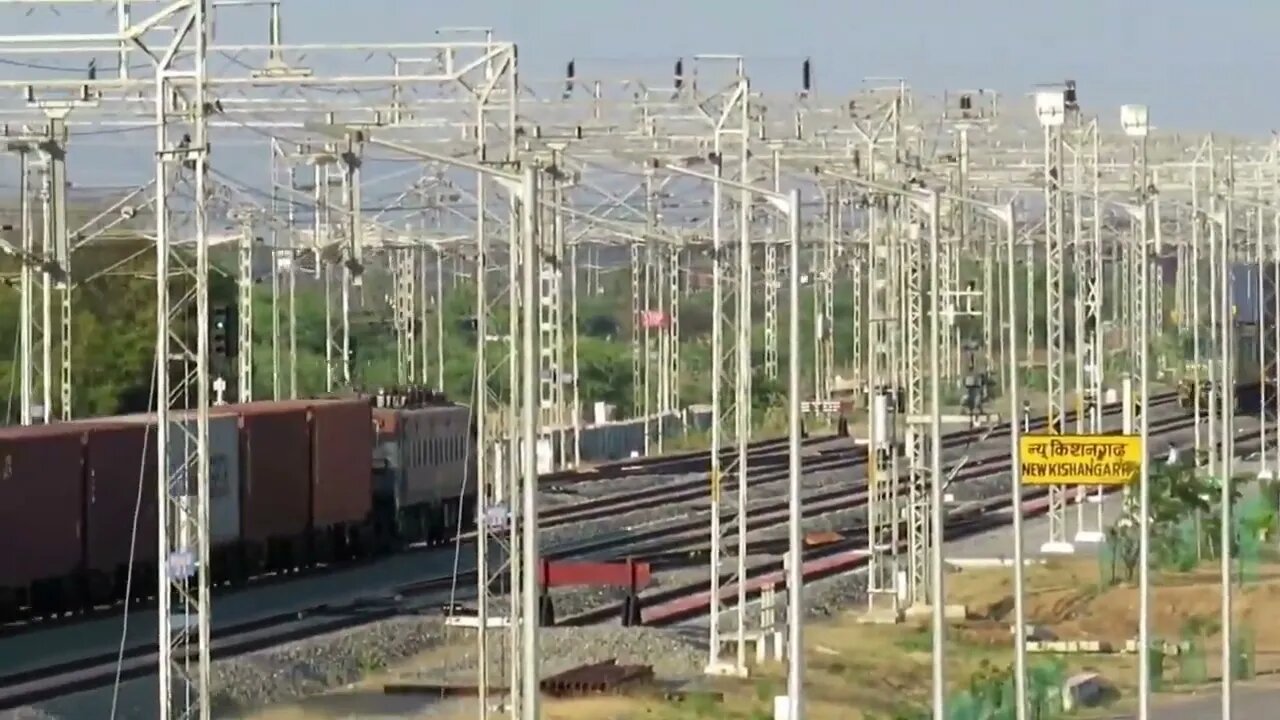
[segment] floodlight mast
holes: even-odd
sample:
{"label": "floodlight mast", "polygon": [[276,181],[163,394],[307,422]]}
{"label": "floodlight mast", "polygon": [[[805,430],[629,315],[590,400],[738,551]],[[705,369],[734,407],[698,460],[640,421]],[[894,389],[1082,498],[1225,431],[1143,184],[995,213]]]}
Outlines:
{"label": "floodlight mast", "polygon": [[1146,163],[1146,138],[1149,131],[1148,114],[1146,106],[1126,105],[1121,108],[1121,123],[1126,135],[1140,143],[1140,166],[1138,195],[1139,205],[1126,207],[1131,216],[1138,221],[1139,237],[1131,252],[1132,262],[1135,309],[1131,316],[1136,322],[1136,341],[1132,347],[1134,367],[1140,386],[1138,429],[1142,448],[1139,477],[1139,719],[1150,718],[1151,671],[1150,572],[1150,463],[1147,445],[1149,434],[1149,394],[1148,373],[1149,355],[1147,349],[1149,322],[1149,268],[1150,262],[1148,242],[1151,197],[1148,192],[1149,184]]}
{"label": "floodlight mast", "polygon": [[[1063,155],[1064,139],[1063,134],[1069,109],[1073,115],[1078,111],[1068,107],[1065,89],[1038,91],[1035,96],[1035,109],[1044,133],[1044,216],[1046,259],[1046,333],[1047,407],[1051,433],[1065,432],[1063,409],[1063,370],[1064,348],[1063,317],[1063,272],[1065,200],[1062,187],[1064,170]],[[1065,517],[1066,492],[1064,486],[1054,485],[1049,487],[1049,538],[1040,550],[1047,553],[1070,554],[1075,548],[1066,540]],[[1028,313],[1029,322],[1034,322],[1034,313]]]}

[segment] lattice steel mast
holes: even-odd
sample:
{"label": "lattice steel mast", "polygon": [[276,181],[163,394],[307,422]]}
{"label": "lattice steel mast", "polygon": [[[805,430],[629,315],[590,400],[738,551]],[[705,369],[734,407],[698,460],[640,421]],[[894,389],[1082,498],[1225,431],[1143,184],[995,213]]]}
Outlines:
{"label": "lattice steel mast", "polygon": [[[1051,90],[1038,92],[1036,96],[1036,112],[1043,129],[1044,157],[1044,191],[1045,275],[1046,351],[1045,362],[1046,372],[1047,412],[1053,432],[1063,432],[1063,366],[1065,353],[1063,326],[1063,267],[1065,239],[1064,152],[1064,128],[1069,113],[1075,118],[1078,111],[1073,96],[1068,103],[1068,92],[1074,96],[1074,86],[1068,90]],[[1041,552],[1061,553],[1073,551],[1066,537],[1065,515],[1066,493],[1062,486],[1051,486],[1049,490],[1048,527],[1049,536]],[[1034,322],[1033,304],[1027,308]]]}
{"label": "lattice steel mast", "polygon": [[[209,587],[209,483],[208,414],[210,399],[207,217],[208,107],[206,54],[211,24],[205,0],[188,0],[161,11],[176,23],[155,67],[157,347],[157,465],[164,470],[158,488],[159,563],[158,622],[159,641],[159,718],[209,717],[210,646]],[[194,260],[175,243],[183,186],[190,188]],[[181,321],[193,305],[197,322],[194,348]],[[195,421],[171,422],[171,415],[188,408]],[[176,468],[170,459],[175,445],[186,462]]]}
{"label": "lattice steel mast", "polygon": [[[1073,146],[1073,225],[1075,273],[1075,335],[1077,410],[1076,433],[1102,433],[1102,390],[1105,368],[1100,332],[1101,312],[1103,305],[1102,225],[1099,159],[1101,142],[1096,117],[1082,127]],[[1094,523],[1090,523],[1086,509],[1086,490],[1082,490],[1078,510],[1076,542],[1102,542],[1103,488],[1098,488],[1095,497]],[[1084,219],[1088,217],[1088,229],[1084,229]],[[1086,190],[1085,178],[1092,178]]]}
{"label": "lattice steel mast", "polygon": [[[740,479],[748,473],[747,456],[750,428],[750,275],[749,218],[751,199],[748,191],[739,192],[740,236],[736,251],[723,239],[723,189],[720,181],[726,164],[726,137],[738,141],[741,178],[747,179],[748,145],[750,137],[749,84],[739,61],[737,77],[730,91],[724,96],[714,128],[712,162],[715,179],[712,189],[713,302],[715,319],[712,342],[713,365],[719,366],[713,385],[711,528],[712,548],[710,566],[711,596],[709,626],[709,672],[745,674],[745,602],[740,602],[737,613],[737,645],[734,663],[722,663],[720,617],[723,611],[720,595],[724,531],[737,529],[738,545],[736,568],[730,579],[745,577],[746,533],[741,531],[746,515],[746,482],[738,483],[737,505],[728,523],[722,522],[721,481],[730,472]],[[722,469],[720,454],[723,448],[737,446],[736,458]],[[732,412],[733,430],[726,434],[722,422]],[[732,382],[733,400],[726,404],[723,395]],[[738,583],[740,597],[745,593],[745,583]]]}

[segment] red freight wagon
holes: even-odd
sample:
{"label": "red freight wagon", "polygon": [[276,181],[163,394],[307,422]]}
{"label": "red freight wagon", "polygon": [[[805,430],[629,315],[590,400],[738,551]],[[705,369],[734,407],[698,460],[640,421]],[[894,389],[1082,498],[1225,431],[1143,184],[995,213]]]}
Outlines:
{"label": "red freight wagon", "polygon": [[82,560],[83,518],[83,430],[62,425],[39,425],[35,426],[0,428],[0,617],[13,617],[21,605],[30,603],[37,612],[61,611],[73,599],[72,586]]}
{"label": "red freight wagon", "polygon": [[241,535],[250,552],[249,568],[285,569],[295,567],[302,561],[308,536],[311,505],[310,440],[307,405],[303,403],[271,403],[263,402],[232,406],[226,410],[240,414],[242,451]]}
{"label": "red freight wagon", "polygon": [[335,552],[345,555],[354,554],[367,547],[370,540],[367,522],[372,508],[372,477],[373,429],[372,408],[367,399],[351,399],[315,401],[310,403],[312,453],[311,457],[312,479],[311,512],[312,526],[316,534],[318,559],[327,559]]}
{"label": "red freight wagon", "polygon": [[86,432],[85,566],[89,574],[91,598],[96,601],[123,596],[130,562],[134,563],[132,590],[136,597],[145,597],[154,587],[158,537],[155,464],[156,438],[148,425],[105,422],[79,422],[74,424]]}

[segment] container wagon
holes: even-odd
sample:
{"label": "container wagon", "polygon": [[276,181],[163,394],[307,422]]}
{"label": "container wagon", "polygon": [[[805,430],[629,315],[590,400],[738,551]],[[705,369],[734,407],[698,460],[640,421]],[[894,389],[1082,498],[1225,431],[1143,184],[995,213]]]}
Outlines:
{"label": "container wagon", "polygon": [[267,571],[290,570],[306,564],[310,529],[311,501],[311,445],[308,404],[304,402],[257,402],[223,407],[239,417],[241,465],[241,528],[246,572],[251,576]]}
{"label": "container wagon", "polygon": [[[416,524],[415,539],[447,540],[457,529],[473,527],[474,493],[469,484],[471,436],[469,410],[432,395],[418,395],[419,404],[378,409],[378,423],[369,397],[214,406],[209,412],[211,572],[214,582],[238,584],[257,574],[370,555],[379,549],[378,523],[391,528],[388,534],[399,545],[400,531]],[[155,414],[142,414],[0,430],[0,539],[6,551],[0,562],[0,617],[67,612],[131,596],[134,601],[155,594],[157,567],[157,481],[178,482],[178,512],[170,514],[171,532],[193,534],[183,506],[194,512],[194,487],[183,493],[182,481],[191,476],[195,417],[187,411],[170,415],[170,448],[163,473],[157,472]],[[375,464],[383,468],[379,487],[374,486]]]}
{"label": "container wagon", "polygon": [[374,500],[373,517],[378,546],[385,549],[416,542],[436,544],[450,541],[456,532],[474,527],[476,507],[473,478],[474,456],[470,409],[433,394],[401,395],[384,393],[375,398],[373,414],[377,435],[377,445],[373,454]]}
{"label": "container wagon", "polygon": [[374,535],[372,522],[373,492],[371,460],[374,448],[374,425],[369,398],[354,398],[314,401],[310,406],[311,470],[311,560],[321,562],[359,558],[374,552]]}
{"label": "container wagon", "polygon": [[373,455],[374,431],[370,401],[366,398],[265,402],[226,406],[218,410],[241,417],[241,519],[245,564],[250,573],[288,570],[316,563],[361,557],[372,553],[374,536],[371,518],[373,502],[371,459]]}
{"label": "container wagon", "polygon": [[[1233,263],[1229,269],[1234,391],[1234,407],[1236,412],[1244,414],[1274,414],[1277,388],[1276,380],[1276,359],[1271,341],[1275,334],[1277,269],[1273,263]],[[1178,396],[1180,407],[1189,413],[1193,411],[1198,395],[1202,414],[1208,412],[1210,394],[1216,390],[1216,382],[1204,370],[1200,381],[1188,377],[1179,383]],[[1208,312],[1204,309],[1202,318],[1208,319]]]}
{"label": "container wagon", "polygon": [[[241,507],[241,470],[239,417],[221,406],[210,409],[208,430],[209,446],[209,528],[212,580],[216,583],[242,581],[247,573],[240,521]],[[188,479],[194,477],[196,417],[192,412],[172,412],[169,424],[166,481],[178,478]],[[195,536],[191,524],[196,509],[195,488],[191,483],[182,495],[184,501],[178,504],[191,515],[169,518],[175,533],[185,533],[194,540]],[[114,418],[116,422],[146,426],[149,435],[147,463],[154,473],[157,422],[155,414],[141,414]],[[154,483],[149,483],[145,501],[151,505],[151,513],[154,518]],[[154,537],[155,525],[153,521],[150,528]]]}
{"label": "container wagon", "polygon": [[145,424],[108,419],[75,423],[86,428],[84,517],[86,529],[84,563],[88,580],[89,602],[93,604],[124,598],[127,585],[132,599],[141,599],[153,594],[156,586],[156,565],[158,529],[156,507],[155,436]]}
{"label": "container wagon", "polygon": [[84,495],[83,472],[85,438],[83,429],[60,424],[0,428],[0,546],[0,620],[17,619],[21,608],[28,607],[38,614],[62,613],[77,607],[83,584],[82,561],[85,537],[82,512]]}

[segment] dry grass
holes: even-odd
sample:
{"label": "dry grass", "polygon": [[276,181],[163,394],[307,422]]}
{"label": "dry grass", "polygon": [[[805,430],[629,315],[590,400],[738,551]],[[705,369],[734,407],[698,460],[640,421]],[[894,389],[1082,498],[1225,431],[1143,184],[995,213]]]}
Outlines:
{"label": "dry grass", "polygon": [[[1026,615],[1028,622],[1051,629],[1059,638],[1109,640],[1118,645],[1136,636],[1138,621],[1138,595],[1136,587],[1125,584],[1101,589],[1098,583],[1099,571],[1095,560],[1056,560],[1027,573]],[[1190,628],[1198,626],[1210,656],[1210,674],[1218,672],[1220,597],[1218,568],[1208,567],[1186,573],[1155,574],[1153,582],[1151,622],[1154,636],[1171,642],[1180,639]],[[1270,620],[1267,612],[1280,605],[1280,566],[1262,566],[1251,581],[1233,592],[1233,618],[1238,627],[1248,627],[1254,634],[1258,653],[1257,669],[1265,673],[1280,671],[1280,624]],[[948,596],[969,606],[971,614],[1006,624],[1012,621],[1013,585],[1011,570],[981,571],[954,573],[948,588]],[[998,640],[1007,643],[1007,631]]]}
{"label": "dry grass", "polygon": [[[855,612],[807,627],[807,717],[816,720],[865,720],[893,717],[896,712],[927,707],[931,679],[930,630],[921,622],[890,626],[860,624]],[[1100,587],[1096,560],[1067,559],[1027,569],[1027,622],[1047,628],[1062,640],[1106,640],[1120,646],[1137,634],[1137,592],[1132,586]],[[752,680],[707,680],[705,688],[725,694],[722,704],[696,695],[678,704],[649,695],[546,700],[544,716],[553,720],[691,720],[710,717],[749,720],[770,717],[773,696],[785,692],[785,668],[771,663],[754,668]],[[948,600],[968,606],[970,619],[952,626],[948,634],[948,681],[963,686],[984,661],[1002,666],[1012,661],[1012,572],[1011,568],[957,570],[948,577]],[[1154,579],[1153,620],[1155,636],[1175,641],[1191,623],[1205,627],[1209,674],[1217,674],[1218,579],[1215,567],[1186,574],[1157,575]],[[1236,622],[1249,624],[1256,637],[1259,672],[1280,672],[1280,623],[1268,622],[1266,609],[1280,606],[1280,566],[1261,567],[1258,578],[1235,593]],[[1135,655],[1104,655],[1064,657],[1069,671],[1098,670],[1116,685],[1123,697],[1132,694],[1137,675]],[[290,710],[255,716],[254,720],[300,720],[330,716]],[[474,717],[474,709],[458,710],[457,719]],[[377,679],[360,686],[367,693]],[[450,714],[435,714],[431,717],[451,718]]]}

